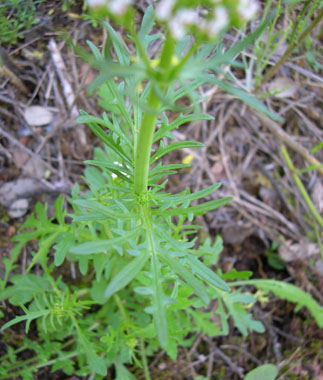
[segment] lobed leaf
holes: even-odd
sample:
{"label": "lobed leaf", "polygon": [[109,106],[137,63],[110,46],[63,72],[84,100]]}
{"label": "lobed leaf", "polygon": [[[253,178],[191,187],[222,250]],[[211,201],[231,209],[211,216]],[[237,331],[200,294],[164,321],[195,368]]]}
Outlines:
{"label": "lobed leaf", "polygon": [[164,252],[163,251],[162,256],[162,257],[167,263],[175,272],[176,273],[183,278],[188,285],[192,287],[198,296],[202,299],[204,303],[208,304],[209,302],[209,298],[207,293],[206,288],[203,283],[199,280],[187,269],[177,260],[169,255],[168,253]]}
{"label": "lobed leaf", "polygon": [[74,247],[70,249],[70,253],[81,255],[101,253],[120,245],[127,243],[130,238],[138,234],[141,228],[137,228],[127,233],[125,232],[123,236],[106,240],[93,241],[82,244]]}
{"label": "lobed leaf", "polygon": [[280,115],[270,110],[260,101],[255,97],[244,91],[235,87],[228,83],[224,82],[220,80],[214,76],[208,75],[205,81],[215,85],[216,85],[228,93],[236,97],[241,100],[245,103],[259,112],[267,116],[276,121],[283,122],[284,120]]}
{"label": "lobed leaf", "polygon": [[230,287],[214,272],[195,257],[191,255],[187,255],[186,260],[190,265],[194,273],[198,274],[200,276],[207,282],[222,290],[226,291],[230,291]]}
{"label": "lobed leaf", "polygon": [[160,269],[160,264],[157,256],[155,250],[152,256],[151,263],[152,285],[153,310],[154,322],[157,334],[158,340],[161,346],[166,347],[168,343],[168,329],[166,316],[166,312],[164,302],[164,293],[162,287]]}
{"label": "lobed leaf", "polygon": [[321,328],[323,327],[323,307],[319,305],[309,293],[305,293],[303,290],[296,286],[282,281],[270,280],[261,280],[255,279],[257,280],[236,281],[238,282],[231,283],[231,286],[242,285],[252,285],[262,290],[267,292],[271,292],[281,299],[285,299],[291,302],[296,303],[298,309],[305,307],[307,308],[315,319],[318,326]]}
{"label": "lobed leaf", "polygon": [[151,161],[151,163],[155,162],[158,158],[159,159],[168,153],[169,153],[175,150],[186,148],[191,148],[202,147],[205,145],[199,142],[189,141],[185,141],[187,142],[178,142],[172,143],[166,146],[160,146],[156,153],[152,156]]}
{"label": "lobed leaf", "polygon": [[168,122],[163,122],[160,128],[156,131],[154,135],[153,142],[155,142],[159,140],[164,137],[167,137],[167,134],[171,131],[178,128],[181,125],[186,123],[190,123],[195,121],[208,120],[212,120],[215,118],[211,116],[210,115],[197,113],[191,113],[193,114],[185,115],[181,114],[172,122],[168,124]]}
{"label": "lobed leaf", "polygon": [[122,166],[104,161],[88,160],[84,162],[87,164],[92,165],[107,169],[108,170],[127,182],[132,183],[133,181],[133,175],[132,171],[128,168],[122,165]]}
{"label": "lobed leaf", "polygon": [[210,211],[225,205],[232,201],[233,197],[225,197],[220,199],[202,203],[202,204],[185,208],[184,207],[180,207],[173,209],[161,210],[163,209],[152,209],[151,212],[153,215],[168,216],[190,215],[191,214],[195,216],[198,215],[202,215]]}
{"label": "lobed leaf", "polygon": [[177,194],[165,196],[167,202],[168,200],[170,204],[175,205],[186,202],[190,202],[194,200],[196,200],[207,197],[209,195],[218,190],[221,185],[221,183],[217,183],[217,184],[211,186],[205,189],[192,193],[187,193],[187,191],[182,192]]}

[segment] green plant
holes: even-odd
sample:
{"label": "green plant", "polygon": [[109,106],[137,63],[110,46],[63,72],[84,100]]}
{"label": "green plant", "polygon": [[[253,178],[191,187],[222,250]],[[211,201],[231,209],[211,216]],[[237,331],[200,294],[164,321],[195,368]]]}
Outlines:
{"label": "green plant", "polygon": [[[105,111],[100,119],[82,111],[78,122],[86,124],[105,146],[94,150],[94,157],[85,171],[85,181],[90,189],[82,193],[80,185],[75,185],[67,208],[61,195],[54,204],[55,213],[49,220],[46,205],[36,204],[35,212],[22,226],[22,232],[13,239],[18,243],[10,258],[5,261],[5,276],[1,284],[0,299],[21,307],[25,314],[6,323],[2,328],[4,335],[13,324],[26,320],[26,333],[34,320],[43,349],[41,353],[38,343],[29,346],[35,353],[35,359],[16,365],[15,359],[20,350],[10,350],[2,361],[0,380],[20,375],[26,378],[43,366],[52,366],[52,370],[62,369],[66,373],[100,379],[107,374],[107,369],[114,366],[117,380],[135,379],[126,366],[130,363],[134,372],[142,371],[146,379],[150,379],[147,358],[161,347],[176,361],[178,346],[190,346],[200,331],[212,337],[229,333],[229,318],[244,336],[251,331],[264,332],[262,323],[253,319],[250,307],[257,301],[257,297],[243,291],[243,286],[250,285],[267,293],[271,292],[309,310],[318,323],[322,327],[322,309],[311,296],[292,285],[272,280],[249,280],[252,272],[232,270],[224,274],[215,269],[223,245],[219,237],[213,242],[209,238],[202,244],[198,243],[199,226],[194,224],[194,218],[228,203],[233,198],[214,199],[213,194],[221,184],[216,184],[192,194],[188,188],[177,194],[167,192],[167,178],[188,165],[162,162],[165,155],[181,148],[200,148],[202,144],[194,141],[174,142],[173,130],[192,121],[213,119],[199,111],[200,94],[196,90],[205,83],[219,86],[265,114],[277,119],[277,115],[266,109],[260,101],[232,85],[226,76],[224,82],[216,77],[224,65],[238,64],[235,57],[263,32],[266,23],[224,52],[221,43],[216,41],[217,34],[230,22],[239,26],[238,9],[225,8],[228,19],[215,34],[197,27],[203,23],[183,23],[175,39],[169,32],[172,24],[167,24],[160,9],[156,14],[167,33],[150,34],[155,22],[155,10],[149,6],[137,33],[132,9],[122,8],[115,19],[127,29],[136,50],[136,56],[131,56],[119,34],[107,23],[103,23],[110,37],[102,53],[90,42],[91,56],[78,48],[78,52],[101,72],[92,84],[92,90],[98,90],[99,103]],[[31,262],[24,275],[10,274],[23,246],[36,239],[37,243]],[[81,275],[78,285],[59,275],[57,268],[67,262],[77,266]],[[164,43],[159,57],[148,57],[149,45],[158,38]],[[179,40],[188,30],[194,33],[195,43],[191,46],[189,37]],[[177,100],[189,96],[192,105],[182,107]],[[30,272],[37,263],[42,269],[42,277]],[[217,305],[213,312],[207,308],[211,301]],[[181,12],[179,0],[172,12]],[[173,121],[168,120],[171,112],[178,113]],[[221,320],[217,325],[212,320],[214,314]],[[215,7],[212,1],[204,1],[208,7]],[[206,197],[212,198],[201,203],[197,202]],[[195,8],[196,2],[192,1],[188,4]]]}
{"label": "green plant", "polygon": [[[271,80],[281,67],[290,57],[292,53],[301,48],[303,43],[307,51],[305,55],[307,60],[315,69],[319,68],[319,64],[315,58],[315,52],[311,52],[310,48],[313,42],[310,34],[314,29],[322,21],[323,15],[322,2],[319,0],[279,0],[274,2],[273,0],[267,0],[264,5],[264,10],[262,16],[262,20],[270,19],[266,33],[262,34],[255,42],[253,49],[253,53],[248,63],[244,60],[247,74],[246,76],[249,81],[254,77],[254,83],[247,83],[247,86],[250,90],[255,88],[258,91]],[[281,27],[282,15],[287,21],[287,26]],[[293,16],[293,12],[297,14],[296,21]],[[274,55],[280,58],[275,62]]]}
{"label": "green plant", "polygon": [[[322,260],[323,260],[323,248],[322,243],[323,223],[323,219],[319,212],[316,208],[301,179],[301,175],[310,171],[318,169],[322,167],[322,164],[318,165],[311,165],[306,168],[301,170],[297,170],[294,165],[285,145],[281,144],[281,152],[286,164],[301,195],[304,200],[309,211],[312,217],[307,219],[311,225],[311,226],[315,235],[313,240],[317,241],[319,247]],[[319,150],[321,148],[319,144],[318,146],[314,147],[313,151]]]}
{"label": "green plant", "polygon": [[39,22],[39,20],[37,17],[37,6],[45,1],[43,0],[6,0],[0,4],[0,42],[15,44],[19,41],[18,40],[24,37],[23,30],[27,30]]}

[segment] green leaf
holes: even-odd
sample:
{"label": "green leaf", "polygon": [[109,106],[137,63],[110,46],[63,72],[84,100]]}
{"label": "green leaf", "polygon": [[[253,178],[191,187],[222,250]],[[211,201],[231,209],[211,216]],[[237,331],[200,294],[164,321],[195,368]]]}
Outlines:
{"label": "green leaf", "polygon": [[315,153],[322,149],[323,149],[323,142],[320,142],[320,143],[311,148],[310,152],[313,153]]}
{"label": "green leaf", "polygon": [[204,198],[211,194],[220,188],[221,184],[222,183],[216,183],[216,184],[199,191],[192,193],[187,193],[187,191],[172,195],[167,194],[165,197],[166,201],[169,201],[170,204],[175,205],[186,202],[190,202],[194,200],[198,200],[199,199]]}
{"label": "green leaf", "polygon": [[245,380],[275,380],[278,374],[278,371],[275,365],[271,364],[266,364],[261,366],[260,366],[247,373],[247,374],[244,379]]}
{"label": "green leaf", "polygon": [[10,280],[14,285],[8,287],[2,291],[0,291],[0,300],[3,300],[9,298],[9,302],[14,305],[24,304],[32,300],[32,299],[36,294],[43,293],[50,290],[50,285],[47,279],[33,274],[28,274],[22,275],[19,274],[11,276]]}
{"label": "green leaf", "polygon": [[228,272],[221,275],[223,279],[224,278],[233,281],[233,280],[240,279],[247,280],[252,276],[253,272],[249,271],[238,271],[234,268]]}
{"label": "green leaf", "polygon": [[58,266],[62,264],[67,254],[74,244],[74,234],[69,233],[67,234],[63,234],[58,236],[58,238],[59,242],[55,245],[52,247],[55,249],[54,260],[56,266]]}
{"label": "green leaf", "polygon": [[103,188],[106,184],[106,181],[104,176],[102,173],[102,171],[94,167],[87,167],[84,172],[87,184],[89,185],[90,189],[94,192],[98,191]]}
{"label": "green leaf", "polygon": [[69,359],[65,359],[61,360],[58,359],[53,365],[51,369],[51,371],[52,373],[59,370],[60,369],[62,369],[66,375],[72,376],[75,371],[74,364],[75,364],[73,360]]}
{"label": "green leaf", "polygon": [[[117,220],[122,218],[131,219],[137,216],[137,214],[120,212],[120,209],[116,211],[116,208],[112,208],[110,204],[110,206],[106,206],[99,202],[92,200],[78,199],[77,199],[70,200],[70,203],[75,204],[77,205],[96,212],[101,216],[104,215],[109,219],[113,219]],[[87,218],[88,216],[91,220],[91,215],[86,215]],[[81,219],[81,215],[80,217],[76,217],[75,219]]]}
{"label": "green leaf", "polygon": [[134,182],[133,181],[133,172],[125,166],[107,162],[104,161],[88,160],[84,163],[91,165],[97,166],[103,168],[104,168],[115,174],[120,178],[130,183]]}
{"label": "green leaf", "polygon": [[66,210],[65,213],[63,209],[64,203],[64,197],[61,195],[59,195],[54,204],[54,207],[56,212],[55,216],[60,225],[65,225],[65,221],[64,221]]}
{"label": "green leaf", "polygon": [[131,237],[139,234],[140,228],[137,228],[127,233],[125,232],[123,236],[106,240],[88,242],[74,247],[70,249],[70,253],[82,255],[101,253],[113,248],[118,245],[123,244],[128,242]]}
{"label": "green leaf", "polygon": [[117,359],[115,363],[116,368],[117,376],[115,380],[136,380],[136,379],[127,369],[120,361],[120,359]]}
{"label": "green leaf", "polygon": [[187,142],[178,142],[172,143],[166,146],[161,145],[157,151],[151,158],[151,164],[155,162],[158,158],[159,159],[168,153],[178,149],[187,148],[191,148],[202,147],[205,145],[199,142],[189,141],[185,141]]}
{"label": "green leaf", "polygon": [[310,171],[318,170],[323,168],[323,164],[313,164],[303,169],[296,169],[297,176],[298,175],[302,175],[300,174],[306,173]]}
{"label": "green leaf", "polygon": [[151,264],[153,299],[153,312],[154,322],[156,330],[159,343],[164,349],[168,343],[168,329],[167,325],[166,312],[164,302],[164,293],[162,287],[160,269],[160,264],[158,260],[155,250],[152,255]]}
{"label": "green leaf", "polygon": [[178,275],[184,279],[187,284],[193,288],[195,292],[202,300],[205,304],[209,304],[209,298],[207,293],[206,288],[203,283],[199,280],[187,269],[176,259],[170,256],[167,252],[163,252],[162,257],[167,263]]}
{"label": "green leaf", "polygon": [[139,41],[142,45],[145,52],[148,48],[150,43],[154,40],[162,36],[160,35],[162,34],[157,34],[149,35],[149,33],[154,25],[155,24],[154,19],[154,8],[150,5],[146,10],[143,18],[139,33]]}
{"label": "green leaf", "polygon": [[190,265],[192,269],[193,273],[198,274],[202,279],[220,289],[226,291],[230,291],[230,287],[214,272],[206,266],[199,260],[195,257],[191,255],[187,255],[186,258],[187,261]]}
{"label": "green leaf", "polygon": [[149,171],[149,182],[152,183],[156,182],[156,178],[161,178],[164,176],[168,176],[167,172],[168,173],[176,173],[177,170],[190,167],[192,165],[188,164],[169,164],[163,165],[160,161],[156,166]]}
{"label": "green leaf", "polygon": [[296,303],[297,307],[295,308],[298,310],[303,307],[307,308],[315,319],[318,326],[321,328],[323,327],[323,307],[320,306],[309,293],[305,293],[303,290],[298,287],[288,283],[282,281],[270,280],[249,280],[245,281],[240,281],[234,282],[230,284],[231,286],[252,285],[266,292],[271,292],[281,299],[285,299],[291,302]]}
{"label": "green leaf", "polygon": [[9,327],[23,321],[27,321],[25,330],[27,334],[28,333],[29,327],[32,320],[49,315],[51,311],[47,310],[41,310],[43,311],[31,312],[28,311],[28,314],[21,316],[16,317],[12,320],[8,322],[0,328],[2,329],[0,330],[4,330]]}
{"label": "green leaf", "polygon": [[90,368],[92,373],[95,373],[99,375],[106,376],[107,372],[107,367],[105,363],[104,359],[97,355],[94,349],[92,347],[91,349],[87,349],[86,354],[88,362]]}
{"label": "green leaf", "polygon": [[112,280],[108,286],[105,292],[105,297],[109,298],[109,297],[123,288],[131,281],[132,281],[141,270],[147,261],[149,257],[148,251],[144,251],[142,254],[131,260]]}
{"label": "green leaf", "polygon": [[208,120],[212,120],[215,118],[211,116],[206,114],[192,113],[194,114],[184,115],[182,114],[175,119],[174,121],[169,124],[167,123],[169,122],[163,122],[160,128],[156,131],[154,135],[153,142],[155,142],[159,140],[164,137],[167,137],[167,134],[171,131],[178,128],[181,125],[186,123],[190,123],[196,121]]}
{"label": "green leaf", "polygon": [[[243,51],[258,38],[260,37],[271,20],[273,16],[269,16],[258,28],[241,40],[234,45],[222,54],[220,54],[215,57],[210,59],[206,64],[210,69],[214,66],[218,66],[222,64],[231,63],[234,57]],[[209,63],[213,65],[209,67]]]}
{"label": "green leaf", "polygon": [[198,215],[202,215],[210,211],[225,205],[232,201],[233,197],[225,197],[220,199],[202,203],[202,204],[194,206],[188,207],[189,208],[180,207],[173,209],[161,210],[163,209],[152,209],[151,212],[154,215],[169,216],[190,215],[191,214],[195,216]]}
{"label": "green leaf", "polygon": [[129,65],[130,61],[130,55],[123,42],[119,34],[113,29],[109,23],[105,22],[103,23],[107,30],[112,41],[113,46],[119,63],[126,66]]}
{"label": "green leaf", "polygon": [[[85,111],[81,110],[80,111],[81,116],[77,119],[77,123],[86,124],[93,123],[102,125],[107,128],[118,136],[121,140],[126,142],[130,149],[132,146],[128,138],[116,123],[113,124],[109,119],[106,113],[103,113],[103,118],[96,117],[88,114]],[[107,97],[106,92],[109,90],[103,91],[105,90],[101,88],[100,90],[100,94],[104,99],[107,103]],[[113,94],[111,94],[111,97],[113,97]],[[110,101],[109,104],[113,104]]]}
{"label": "green leaf", "polygon": [[132,164],[132,161],[123,150],[120,145],[117,144],[110,135],[103,131],[101,127],[100,127],[95,123],[88,123],[89,127],[94,134],[105,144],[117,154],[121,159],[125,161],[130,165]]}
{"label": "green leaf", "polygon": [[97,355],[96,351],[93,344],[88,339],[75,321],[74,320],[74,324],[77,330],[79,340],[82,346],[88,362],[91,372],[104,376],[106,376],[107,372],[107,367],[103,358]]}
{"label": "green leaf", "polygon": [[279,122],[283,122],[285,120],[281,116],[274,112],[269,110],[267,107],[256,98],[248,93],[235,87],[228,83],[224,82],[220,80],[214,76],[208,75],[206,81],[206,82],[217,85],[223,90],[236,97],[259,112],[269,117],[274,120]]}

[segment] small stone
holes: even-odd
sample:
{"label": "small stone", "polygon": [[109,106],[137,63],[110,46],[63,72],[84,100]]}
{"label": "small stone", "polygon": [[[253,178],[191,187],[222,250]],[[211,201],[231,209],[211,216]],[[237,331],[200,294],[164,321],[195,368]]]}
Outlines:
{"label": "small stone", "polygon": [[23,199],[18,199],[13,202],[10,207],[8,211],[8,215],[12,218],[19,218],[23,216],[27,211],[29,203],[27,199],[21,198]]}

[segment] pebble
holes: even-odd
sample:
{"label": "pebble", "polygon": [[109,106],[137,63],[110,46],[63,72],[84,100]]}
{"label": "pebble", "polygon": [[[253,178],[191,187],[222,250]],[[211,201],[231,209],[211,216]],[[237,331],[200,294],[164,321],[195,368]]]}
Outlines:
{"label": "pebble", "polygon": [[22,198],[14,201],[11,205],[8,211],[8,215],[12,218],[19,218],[26,214],[29,204],[28,200],[24,198]]}
{"label": "pebble", "polygon": [[24,113],[24,117],[27,122],[30,126],[42,126],[47,125],[51,123],[53,119],[53,114],[51,111],[44,107],[40,106],[30,106],[25,109]]}

